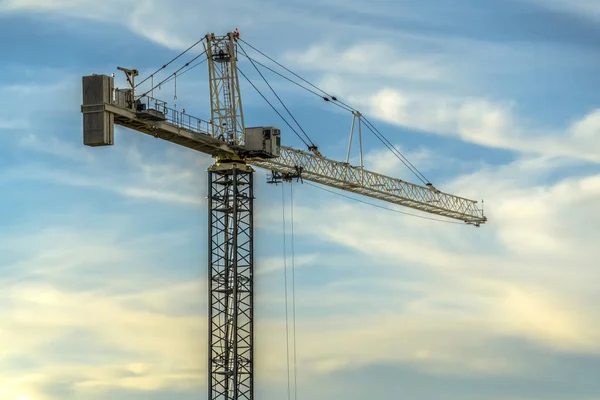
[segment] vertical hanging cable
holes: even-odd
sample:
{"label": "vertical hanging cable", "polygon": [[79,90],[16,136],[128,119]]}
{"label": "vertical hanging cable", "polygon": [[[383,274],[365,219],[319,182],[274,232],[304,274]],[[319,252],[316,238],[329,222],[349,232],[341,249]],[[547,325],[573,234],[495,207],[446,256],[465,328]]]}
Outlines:
{"label": "vertical hanging cable", "polygon": [[293,182],[290,182],[290,197],[291,219],[291,251],[292,273],[292,311],[293,343],[294,377],[294,400],[297,400],[297,362],[296,339],[296,312],[295,289],[295,260],[294,237],[294,213],[293,190]]}
{"label": "vertical hanging cable", "polygon": [[290,400],[291,396],[290,383],[290,362],[289,345],[288,304],[287,281],[288,283],[287,274],[287,264],[286,241],[286,235],[285,212],[285,198],[284,185],[282,185],[282,212],[283,234],[283,248],[284,270],[284,276],[285,300],[286,340],[287,371],[287,390],[288,400]]}
{"label": "vertical hanging cable", "polygon": [[174,75],[174,104],[173,117],[175,121],[176,124],[179,125],[178,113],[177,110],[177,72],[175,72]]}

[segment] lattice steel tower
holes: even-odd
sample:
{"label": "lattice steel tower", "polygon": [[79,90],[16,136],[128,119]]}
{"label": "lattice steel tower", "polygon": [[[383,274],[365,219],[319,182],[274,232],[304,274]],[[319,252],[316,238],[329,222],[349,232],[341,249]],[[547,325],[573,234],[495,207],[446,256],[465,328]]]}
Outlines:
{"label": "lattice steel tower", "polygon": [[[209,376],[209,400],[253,399],[253,200],[253,169],[235,154],[217,156],[217,162],[209,168],[208,186],[209,224]],[[210,88],[212,133],[214,137],[234,146],[243,146],[245,137],[242,105],[236,63],[236,38],[232,32],[226,36],[217,37],[213,34],[207,35],[207,54],[209,66],[209,84]]]}

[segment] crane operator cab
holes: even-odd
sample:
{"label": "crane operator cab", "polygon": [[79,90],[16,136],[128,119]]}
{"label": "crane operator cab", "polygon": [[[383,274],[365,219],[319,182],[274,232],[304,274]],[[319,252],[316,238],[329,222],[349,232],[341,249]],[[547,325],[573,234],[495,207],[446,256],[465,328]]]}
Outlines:
{"label": "crane operator cab", "polygon": [[245,128],[245,143],[244,147],[247,154],[252,157],[267,158],[276,158],[280,156],[280,148],[281,150],[280,138],[281,134],[279,129],[270,126],[268,127],[257,127]]}

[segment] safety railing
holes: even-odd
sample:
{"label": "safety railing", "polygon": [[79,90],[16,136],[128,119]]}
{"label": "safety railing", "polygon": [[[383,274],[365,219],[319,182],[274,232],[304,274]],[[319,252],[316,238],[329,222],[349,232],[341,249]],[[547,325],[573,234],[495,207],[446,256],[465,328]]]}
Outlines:
{"label": "safety railing", "polygon": [[134,99],[130,89],[114,89],[112,99],[114,104],[119,107],[133,110],[137,112],[153,110],[163,115],[166,121],[171,124],[200,134],[211,135],[212,129],[210,122],[201,119],[188,114],[184,112],[186,110],[177,110],[167,106],[167,102],[148,96],[142,96]]}

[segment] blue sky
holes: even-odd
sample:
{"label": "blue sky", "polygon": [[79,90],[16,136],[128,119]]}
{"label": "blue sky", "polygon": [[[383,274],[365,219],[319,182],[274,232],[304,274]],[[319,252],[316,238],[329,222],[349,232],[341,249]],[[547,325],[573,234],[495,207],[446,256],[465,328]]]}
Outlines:
{"label": "blue sky", "polygon": [[[191,1],[0,0],[0,110],[0,185],[2,196],[0,215],[0,309],[0,398],[4,400],[105,399],[188,400],[206,398],[206,171],[211,158],[118,127],[115,147],[89,148],[82,146],[81,75],[116,72],[117,65],[139,69],[143,78],[207,32],[224,33],[238,27],[244,39],[328,91],[333,92],[363,112],[441,190],[484,201],[489,223],[480,229],[425,220],[384,211],[300,184],[293,185],[296,272],[298,399],[408,398],[426,400],[600,400],[600,318],[597,307],[600,176],[600,51],[600,3],[594,0],[383,1],[332,0],[275,2],[271,0]],[[264,172],[256,173],[257,399],[286,399],[286,366],[282,210],[284,195],[289,229],[290,186],[267,186]],[[326,157],[344,159],[352,116],[272,76],[271,82]],[[178,106],[203,119],[209,116],[205,67],[199,67],[178,80]],[[247,125],[279,125],[284,143],[301,149],[301,143],[247,84],[242,86]],[[369,134],[365,132],[366,168],[415,181],[414,177]],[[156,96],[173,103],[173,86],[167,85]],[[247,63],[242,68],[260,83]]]}

